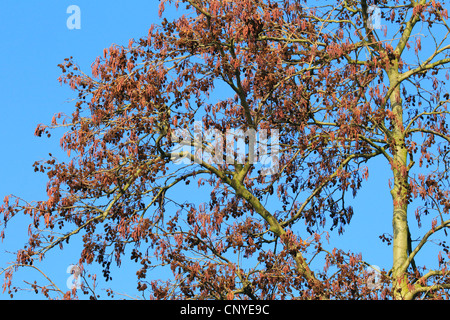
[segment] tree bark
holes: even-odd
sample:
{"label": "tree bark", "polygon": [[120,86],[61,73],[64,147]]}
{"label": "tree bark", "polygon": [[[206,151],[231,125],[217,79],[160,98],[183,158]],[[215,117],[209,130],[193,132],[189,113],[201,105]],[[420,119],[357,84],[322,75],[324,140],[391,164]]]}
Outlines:
{"label": "tree bark", "polygon": [[393,127],[391,136],[393,147],[392,167],[394,182],[391,192],[393,203],[393,218],[392,222],[393,228],[393,266],[392,270],[394,295],[396,299],[403,299],[408,291],[408,281],[404,267],[404,263],[408,258],[409,231],[407,219],[408,199],[408,191],[409,187],[408,178],[407,153],[404,134],[402,101],[400,91],[400,87],[398,84],[398,72],[394,65],[388,74],[391,87],[395,87],[390,97],[390,101],[393,114]]}

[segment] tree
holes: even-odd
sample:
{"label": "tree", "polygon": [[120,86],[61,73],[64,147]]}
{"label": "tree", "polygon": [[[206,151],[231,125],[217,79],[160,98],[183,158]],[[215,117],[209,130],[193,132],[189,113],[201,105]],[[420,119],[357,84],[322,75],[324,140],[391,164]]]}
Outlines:
{"label": "tree", "polygon": [[[440,247],[438,268],[415,266],[414,259],[435,235],[445,233],[450,224],[448,184],[449,136],[447,120],[449,96],[442,76],[450,62],[448,14],[442,1],[377,1],[377,6],[365,0],[326,1],[263,0],[161,0],[161,16],[166,5],[184,6],[181,17],[151,27],[147,37],[130,41],[128,46],[110,46],[93,63],[91,76],[82,72],[71,57],[60,65],[63,73],[60,79],[79,93],[72,116],[56,114],[50,125],[38,125],[35,135],[50,134],[51,129],[65,127],[61,145],[71,159],[67,164],[54,158],[35,163],[35,171],[48,173],[48,199],[31,203],[11,194],[2,204],[3,226],[20,213],[30,217],[30,240],[17,254],[16,262],[3,270],[6,288],[12,292],[12,273],[20,266],[33,266],[33,261],[44,259],[47,251],[62,248],[74,237],[83,237],[79,265],[101,264],[106,278],[113,260],[119,265],[126,254],[142,267],[137,273],[139,291],[147,298],[166,299],[194,298],[199,299],[448,299],[449,275],[447,268],[449,253],[445,241],[437,242]],[[367,178],[372,159],[381,157],[392,173],[392,235],[387,232],[379,237],[392,247],[392,269],[382,271],[375,285],[361,253],[346,252],[327,244],[330,229],[342,233],[354,214],[351,202]],[[169,268],[174,276],[167,281],[152,278],[152,268]],[[69,298],[76,292],[63,292],[52,283],[48,286],[33,285],[48,296],[50,288]],[[413,213],[423,233],[411,235],[409,227]],[[381,28],[371,20],[374,12],[381,13]],[[206,201],[192,199],[191,192],[199,193]]]}

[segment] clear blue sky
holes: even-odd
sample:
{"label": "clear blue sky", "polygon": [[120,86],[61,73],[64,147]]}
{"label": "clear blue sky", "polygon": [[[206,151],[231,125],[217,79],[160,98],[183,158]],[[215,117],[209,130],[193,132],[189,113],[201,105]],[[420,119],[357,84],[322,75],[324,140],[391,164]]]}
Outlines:
{"label": "clear blue sky", "polygon": [[[75,0],[71,1],[59,0],[32,1],[2,0],[0,4],[0,29],[2,33],[2,49],[0,53],[0,88],[2,96],[0,126],[0,147],[2,154],[0,158],[0,201],[8,194],[14,194],[28,200],[40,200],[46,197],[45,187],[46,175],[33,172],[32,164],[36,161],[47,157],[49,152],[56,156],[60,155],[58,134],[51,138],[38,138],[33,135],[37,123],[49,123],[54,113],[62,111],[70,113],[74,105],[70,100],[75,94],[67,86],[60,86],[57,80],[61,70],[56,66],[70,55],[85,70],[90,71],[90,66],[97,56],[102,54],[103,49],[114,43],[127,45],[130,38],[138,38],[146,35],[150,24],[158,20],[158,0],[109,1],[101,0],[89,1]],[[391,202],[388,186],[388,168],[384,163],[383,170],[370,170],[369,182],[359,195],[355,207],[354,219],[343,236],[331,238],[331,244],[358,252],[363,252],[363,256],[369,263],[389,268],[391,259],[391,248],[384,245],[378,237],[382,232],[391,232]],[[50,275],[62,289],[66,289],[67,267],[78,260],[78,251],[59,250],[47,255],[48,261],[42,264],[42,269]],[[0,246],[0,267],[12,259],[5,251],[20,247],[26,239],[27,231],[19,219],[7,229],[6,239]],[[125,263],[119,274],[112,274],[114,287],[119,292],[135,294],[135,268]],[[65,24],[70,15],[65,11],[72,3],[81,9],[81,29],[69,30]],[[26,280],[42,279],[36,272],[20,273]],[[24,293],[16,296],[20,298],[35,298],[34,294]],[[99,275],[99,287],[106,287],[103,278]],[[0,292],[0,298],[9,298]]]}

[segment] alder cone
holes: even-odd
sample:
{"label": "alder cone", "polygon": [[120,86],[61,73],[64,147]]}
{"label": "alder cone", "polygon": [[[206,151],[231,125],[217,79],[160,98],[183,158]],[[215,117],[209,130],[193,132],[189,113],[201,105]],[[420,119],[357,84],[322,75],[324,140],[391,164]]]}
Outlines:
{"label": "alder cone", "polygon": [[[68,85],[79,94],[72,115],[55,114],[50,125],[37,125],[36,136],[49,135],[52,129],[65,127],[60,145],[71,161],[62,163],[54,157],[34,163],[35,170],[48,174],[47,199],[31,203],[13,194],[5,198],[0,210],[3,228],[15,215],[29,216],[29,242],[19,250],[13,266],[3,269],[6,291],[15,292],[11,281],[16,267],[33,266],[35,261],[45,260],[47,251],[67,247],[75,236],[83,240],[78,263],[85,270],[98,263],[105,279],[111,279],[111,263],[120,266],[124,258],[138,264],[136,290],[146,299],[448,299],[448,246],[441,240],[437,268],[416,266],[414,259],[419,251],[426,250],[429,237],[446,232],[449,225],[448,156],[449,134],[447,120],[449,96],[441,75],[450,62],[450,47],[445,45],[447,13],[443,2],[411,1],[377,1],[383,23],[391,28],[370,29],[369,1],[327,2],[326,6],[314,1],[198,0],[160,0],[160,4],[161,24],[151,26],[146,37],[130,40],[127,46],[112,45],[92,63],[91,75],[80,70],[72,56],[59,65],[62,71],[60,82]],[[393,229],[380,233],[380,249],[393,254],[392,264],[372,274],[366,268],[373,263],[364,260],[365,252],[352,252],[334,247],[334,241],[356,215],[364,215],[352,207],[367,179],[374,158],[382,158],[393,177],[391,187]],[[232,133],[257,133],[255,154],[245,153],[230,144]],[[78,298],[80,291],[63,289],[51,284],[34,284],[32,288],[48,297]],[[179,6],[179,17],[170,21],[163,17],[166,5]],[[81,292],[98,299],[91,275]],[[408,226],[413,213],[420,227],[413,237]],[[417,35],[416,29],[432,34],[436,41]],[[159,278],[158,270],[170,271],[169,280]],[[250,134],[241,141],[253,147]],[[263,160],[276,168],[268,171]],[[107,296],[114,295],[114,289],[108,289]],[[393,247],[381,247],[382,242]]]}

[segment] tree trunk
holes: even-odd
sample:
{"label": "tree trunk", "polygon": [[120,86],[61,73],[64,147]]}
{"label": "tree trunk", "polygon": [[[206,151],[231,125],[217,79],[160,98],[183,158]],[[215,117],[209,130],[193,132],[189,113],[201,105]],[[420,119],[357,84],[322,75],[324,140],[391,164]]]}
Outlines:
{"label": "tree trunk", "polygon": [[408,181],[407,150],[405,144],[403,121],[403,116],[402,101],[400,93],[400,88],[397,83],[398,71],[393,68],[389,75],[390,83],[391,87],[396,87],[390,97],[391,107],[394,114],[393,126],[391,140],[392,138],[393,148],[392,168],[394,180],[394,184],[391,193],[393,201],[393,266],[392,270],[394,295],[396,299],[403,299],[408,291],[408,281],[404,265],[408,257],[409,231],[407,219],[408,195],[409,184]]}

